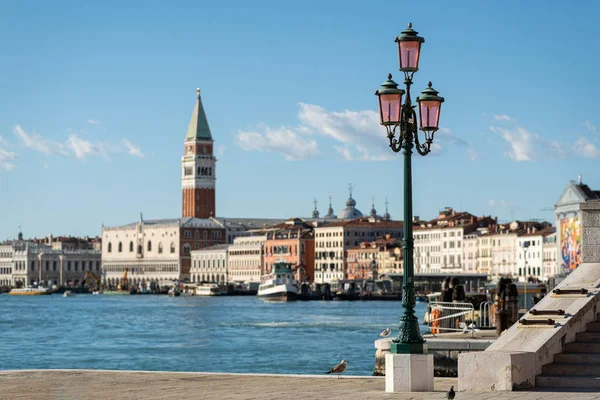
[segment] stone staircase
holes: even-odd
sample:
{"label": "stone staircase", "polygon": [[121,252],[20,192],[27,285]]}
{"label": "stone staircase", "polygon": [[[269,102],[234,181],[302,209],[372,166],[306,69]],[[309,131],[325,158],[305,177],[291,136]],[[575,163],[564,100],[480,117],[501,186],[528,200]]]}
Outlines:
{"label": "stone staircase", "polygon": [[554,362],[543,366],[542,370],[542,374],[536,377],[536,387],[543,388],[573,388],[600,389],[600,321],[600,314],[597,314],[597,321],[588,323],[585,332],[577,333],[575,342],[565,344],[565,352],[554,355]]}

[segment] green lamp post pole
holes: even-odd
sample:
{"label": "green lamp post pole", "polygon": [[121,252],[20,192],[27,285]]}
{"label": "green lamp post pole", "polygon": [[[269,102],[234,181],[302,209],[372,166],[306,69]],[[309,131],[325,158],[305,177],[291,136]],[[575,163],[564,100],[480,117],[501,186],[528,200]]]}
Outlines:
{"label": "green lamp post pole", "polygon": [[[410,23],[407,29],[395,40],[398,44],[400,70],[404,73],[406,91],[398,88],[398,84],[392,80],[392,75],[388,74],[388,78],[375,93],[378,97],[381,123],[386,129],[391,149],[395,152],[402,152],[404,156],[404,232],[403,245],[404,267],[402,303],[405,312],[400,319],[399,334],[392,342],[390,352],[396,354],[419,354],[424,352],[425,342],[421,335],[417,316],[415,315],[414,268],[413,254],[414,246],[412,223],[412,181],[411,158],[414,147],[422,157],[430,153],[435,133],[438,127],[441,104],[444,100],[432,86],[430,81],[428,86],[416,100],[419,106],[420,122],[420,130],[424,132],[425,141],[422,145],[419,140],[417,117],[415,111],[416,105],[412,104],[410,90],[414,74],[418,69],[421,45],[424,41],[412,27]],[[402,96],[406,93],[405,100],[402,104]],[[396,140],[396,131],[399,132]]]}

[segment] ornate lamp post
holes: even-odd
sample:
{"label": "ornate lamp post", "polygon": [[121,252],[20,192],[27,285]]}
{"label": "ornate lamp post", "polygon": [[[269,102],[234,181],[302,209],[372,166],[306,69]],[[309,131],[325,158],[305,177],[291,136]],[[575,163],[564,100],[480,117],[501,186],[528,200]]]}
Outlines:
{"label": "ornate lamp post", "polygon": [[[411,100],[410,90],[414,74],[418,69],[421,45],[424,41],[409,23],[408,28],[395,40],[398,44],[399,58],[399,69],[403,71],[406,90],[398,89],[398,84],[392,80],[392,75],[388,74],[388,80],[382,84],[382,88],[374,92],[378,97],[381,123],[386,129],[391,149],[395,152],[403,151],[404,159],[404,234],[403,245],[404,267],[402,303],[405,312],[400,319],[399,336],[391,343],[391,353],[400,354],[419,354],[424,352],[424,341],[420,333],[418,320],[414,310],[415,305],[413,253],[414,245],[412,223],[412,183],[411,160],[413,146],[420,155],[424,156],[430,153],[435,133],[438,127],[441,104],[444,100],[432,86],[431,82],[416,100],[419,106],[420,124],[418,124],[414,105]],[[418,133],[419,125],[424,134],[425,142],[421,144]],[[406,93],[404,104],[401,97]],[[396,140],[396,131],[399,132]]]}

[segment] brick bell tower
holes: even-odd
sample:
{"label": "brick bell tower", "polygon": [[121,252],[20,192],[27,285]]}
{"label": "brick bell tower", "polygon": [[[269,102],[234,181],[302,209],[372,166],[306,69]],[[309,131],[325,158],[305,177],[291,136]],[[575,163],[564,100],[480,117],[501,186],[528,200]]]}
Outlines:
{"label": "brick bell tower", "polygon": [[208,123],[201,99],[199,87],[197,93],[197,99],[188,128],[184,143],[184,155],[182,159],[182,217],[208,218],[216,216],[215,198],[216,164],[216,159],[213,154],[213,141]]}

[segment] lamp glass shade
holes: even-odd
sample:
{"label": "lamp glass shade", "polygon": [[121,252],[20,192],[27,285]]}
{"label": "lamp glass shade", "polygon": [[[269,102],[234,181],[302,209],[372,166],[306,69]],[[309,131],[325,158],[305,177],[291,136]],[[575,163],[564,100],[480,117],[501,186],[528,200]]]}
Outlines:
{"label": "lamp glass shade", "polygon": [[396,125],[400,123],[401,115],[402,93],[395,93],[391,94],[379,94],[379,100],[381,123],[383,125]]}
{"label": "lamp glass shade", "polygon": [[420,101],[419,104],[421,123],[421,130],[426,131],[434,131],[438,130],[439,118],[441,106],[441,101],[437,100],[426,100],[424,101]]}
{"label": "lamp glass shade", "polygon": [[407,72],[412,72],[418,70],[421,42],[417,41],[398,41],[399,62],[399,66],[400,70]]}

